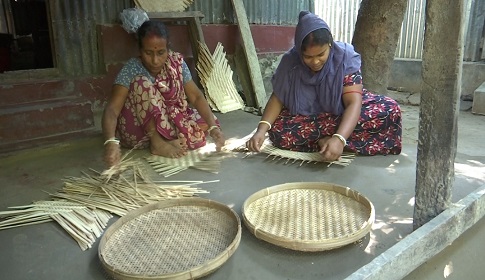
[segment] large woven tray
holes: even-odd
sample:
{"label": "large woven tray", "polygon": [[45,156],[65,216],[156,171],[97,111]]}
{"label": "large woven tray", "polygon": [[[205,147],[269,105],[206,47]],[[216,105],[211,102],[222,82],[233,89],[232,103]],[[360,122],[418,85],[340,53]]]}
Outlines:
{"label": "large woven tray", "polygon": [[211,200],[199,198],[178,198],[147,205],[130,212],[118,220],[107,229],[99,244],[98,255],[105,270],[115,279],[192,279],[201,277],[212,272],[225,263],[238,247],[241,236],[241,224],[238,215],[231,209],[225,205]]}
{"label": "large woven tray", "polygon": [[373,204],[365,197],[356,191],[344,186],[320,182],[302,182],[300,183],[290,183],[278,185],[264,189],[253,194],[243,204],[242,213],[244,222],[249,230],[258,238],[279,246],[300,251],[322,251],[337,248],[359,240],[370,231],[375,218],[375,212]]}

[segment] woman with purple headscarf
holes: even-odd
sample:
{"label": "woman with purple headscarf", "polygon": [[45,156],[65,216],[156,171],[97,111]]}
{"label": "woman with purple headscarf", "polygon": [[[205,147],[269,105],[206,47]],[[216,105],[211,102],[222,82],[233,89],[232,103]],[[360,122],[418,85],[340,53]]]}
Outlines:
{"label": "woman with purple headscarf", "polygon": [[247,143],[248,150],[259,152],[267,131],[273,146],[283,149],[304,152],[320,152],[325,160],[332,161],[338,159],[345,149],[362,155],[397,154],[401,153],[401,113],[399,105],[392,98],[374,94],[363,88],[362,81],[360,55],[355,52],[352,45],[333,41],[328,25],[316,15],[306,11],[301,11],[295,34],[295,46],[284,55],[272,79],[273,93],[268,101],[256,132]]}

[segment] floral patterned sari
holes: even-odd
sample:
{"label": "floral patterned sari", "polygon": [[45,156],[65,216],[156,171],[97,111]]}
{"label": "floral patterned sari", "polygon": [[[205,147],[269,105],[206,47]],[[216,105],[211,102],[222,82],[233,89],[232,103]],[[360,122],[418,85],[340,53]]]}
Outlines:
{"label": "floral patterned sari", "polygon": [[155,122],[157,132],[165,139],[169,141],[177,139],[181,133],[185,137],[189,149],[195,149],[204,146],[206,143],[205,133],[198,125],[206,123],[195,109],[189,107],[183,85],[182,68],[183,58],[179,53],[169,51],[165,66],[157,76],[153,84],[148,77],[140,75],[135,76],[130,85],[128,98],[126,100],[118,120],[117,131],[117,135],[120,139],[122,145],[126,147],[134,147],[145,148],[149,146],[147,134],[148,123],[152,120]]}

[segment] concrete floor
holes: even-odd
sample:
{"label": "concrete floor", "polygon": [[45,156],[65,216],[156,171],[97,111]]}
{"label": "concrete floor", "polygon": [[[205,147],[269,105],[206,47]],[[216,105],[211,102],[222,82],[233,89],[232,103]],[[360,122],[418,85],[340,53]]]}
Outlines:
{"label": "concrete floor", "polygon": [[[218,175],[196,170],[188,170],[171,177],[167,180],[220,180],[219,182],[199,185],[211,193],[203,196],[231,206],[240,215],[244,200],[258,190],[278,184],[289,182],[320,181],[340,184],[361,192],[373,202],[376,212],[376,220],[371,232],[359,242],[334,250],[316,253],[302,253],[280,248],[257,239],[243,226],[241,243],[232,257],[222,267],[204,279],[343,279],[396,243],[412,231],[413,201],[415,178],[418,107],[403,105],[404,148],[401,155],[391,156],[357,157],[349,167],[317,165],[285,165],[266,160],[264,154],[242,159],[241,153],[225,159]],[[105,275],[97,256],[98,241],[90,250],[82,251],[74,240],[55,222],[0,231],[0,279],[106,279]],[[0,212],[10,206],[27,205],[33,201],[49,199],[47,192],[54,192],[62,187],[62,178],[69,176],[80,177],[82,171],[103,169],[101,135],[47,147],[28,150],[2,156],[0,163]],[[485,116],[472,115],[469,111],[461,111],[459,121],[459,137],[455,181],[452,200],[456,202],[485,183],[485,152],[483,144],[485,125]],[[252,132],[260,117],[239,111],[218,116],[222,122],[226,138],[240,138]],[[145,150],[135,153],[140,157],[148,154]]]}

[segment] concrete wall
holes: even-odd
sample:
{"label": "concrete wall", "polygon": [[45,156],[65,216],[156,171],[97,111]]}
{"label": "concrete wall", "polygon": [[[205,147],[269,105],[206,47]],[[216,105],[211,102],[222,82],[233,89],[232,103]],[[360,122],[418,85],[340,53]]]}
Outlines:
{"label": "concrete wall", "polygon": [[[391,72],[389,84],[389,88],[400,91],[411,92],[420,92],[420,88],[422,80],[421,75],[421,60],[411,59],[395,59],[391,69]],[[485,62],[463,62],[462,79],[462,90],[461,95],[463,100],[472,100],[474,91],[485,81]]]}

